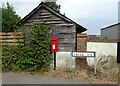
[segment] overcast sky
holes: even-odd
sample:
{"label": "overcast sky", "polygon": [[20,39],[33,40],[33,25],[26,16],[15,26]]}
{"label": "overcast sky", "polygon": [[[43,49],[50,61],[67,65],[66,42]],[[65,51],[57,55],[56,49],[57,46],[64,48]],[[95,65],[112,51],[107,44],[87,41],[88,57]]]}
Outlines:
{"label": "overcast sky", "polygon": [[[98,34],[96,35],[100,34],[100,29],[107,26],[114,24],[116,24],[118,21],[118,3],[120,0],[57,0],[57,3],[61,5],[61,12],[62,14],[66,13],[64,14],[69,18],[70,18],[74,21],[88,29],[87,32],[89,34]],[[1,1],[4,3],[7,1],[11,3],[15,9],[15,10],[19,16],[20,15],[22,18],[26,15],[31,11],[37,6],[40,4],[41,0],[24,0],[24,3],[23,0],[0,0]]]}

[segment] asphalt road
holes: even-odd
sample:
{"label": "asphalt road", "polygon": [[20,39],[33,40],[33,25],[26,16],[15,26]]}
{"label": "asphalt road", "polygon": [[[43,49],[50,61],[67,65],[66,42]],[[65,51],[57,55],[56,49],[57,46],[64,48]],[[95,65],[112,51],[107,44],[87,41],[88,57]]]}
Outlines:
{"label": "asphalt road", "polygon": [[27,74],[17,73],[9,72],[11,73],[2,73],[2,84],[89,84],[89,81],[79,80],[72,80],[61,78],[56,77],[52,77],[37,75],[31,75]]}

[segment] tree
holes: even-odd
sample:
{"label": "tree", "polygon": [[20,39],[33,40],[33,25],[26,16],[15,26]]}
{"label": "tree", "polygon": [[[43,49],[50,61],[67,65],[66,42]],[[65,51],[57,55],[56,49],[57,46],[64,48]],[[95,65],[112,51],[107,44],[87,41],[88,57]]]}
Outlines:
{"label": "tree", "polygon": [[44,2],[53,9],[58,12],[60,12],[60,9],[61,5],[58,5],[56,2],[57,0],[54,2]]}
{"label": "tree", "polygon": [[14,31],[13,28],[14,25],[21,19],[20,16],[17,15],[12,5],[10,5],[7,1],[6,5],[7,6],[3,5],[2,10],[2,32],[9,32]]}

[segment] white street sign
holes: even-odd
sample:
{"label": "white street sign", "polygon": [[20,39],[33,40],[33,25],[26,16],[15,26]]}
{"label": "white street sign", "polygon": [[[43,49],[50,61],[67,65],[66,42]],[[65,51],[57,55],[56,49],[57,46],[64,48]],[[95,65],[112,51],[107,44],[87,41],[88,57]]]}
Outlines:
{"label": "white street sign", "polygon": [[72,52],[72,56],[75,57],[95,57],[95,52]]}

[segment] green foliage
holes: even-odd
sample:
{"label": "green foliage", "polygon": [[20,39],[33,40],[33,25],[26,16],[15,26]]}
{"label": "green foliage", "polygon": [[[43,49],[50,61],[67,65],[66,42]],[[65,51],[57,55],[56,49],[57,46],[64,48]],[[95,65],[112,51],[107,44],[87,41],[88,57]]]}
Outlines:
{"label": "green foliage", "polygon": [[2,31],[5,32],[9,32],[13,31],[13,26],[21,19],[16,13],[14,10],[14,9],[7,1],[6,5],[7,6],[3,5],[2,12]]}
{"label": "green foliage", "polygon": [[25,46],[20,45],[15,47],[11,46],[10,47],[6,46],[3,47],[2,59],[3,61],[2,65],[3,71],[13,70],[16,71],[31,71],[44,70],[48,70],[50,67],[52,59],[50,54],[50,48],[49,44],[48,35],[49,26],[43,25],[33,25],[32,28],[29,38],[28,37],[29,42],[25,44]]}
{"label": "green foliage", "polygon": [[1,64],[3,71],[7,71],[12,69],[12,65],[15,64],[15,60],[19,54],[18,55],[19,52],[17,47],[15,46],[10,46],[6,45],[2,47],[2,66]]}
{"label": "green foliage", "polygon": [[58,12],[60,12],[60,9],[61,5],[59,5],[55,2],[44,2],[53,9]]}

